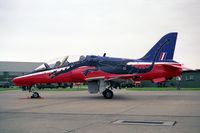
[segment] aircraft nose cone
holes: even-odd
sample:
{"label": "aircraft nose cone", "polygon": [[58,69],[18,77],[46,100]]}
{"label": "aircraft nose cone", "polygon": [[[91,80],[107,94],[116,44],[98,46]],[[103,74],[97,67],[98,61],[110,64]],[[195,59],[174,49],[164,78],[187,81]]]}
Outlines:
{"label": "aircraft nose cone", "polygon": [[16,84],[16,82],[17,84],[19,80],[18,79],[18,78],[15,78],[11,81]]}
{"label": "aircraft nose cone", "polygon": [[21,77],[17,77],[12,80],[13,83],[18,86],[30,86],[33,85],[29,82],[31,82],[30,78],[25,77],[23,76],[19,76]]}
{"label": "aircraft nose cone", "polygon": [[12,82],[16,84],[14,85],[22,86],[24,83],[24,79],[20,77],[17,77],[13,79]]}

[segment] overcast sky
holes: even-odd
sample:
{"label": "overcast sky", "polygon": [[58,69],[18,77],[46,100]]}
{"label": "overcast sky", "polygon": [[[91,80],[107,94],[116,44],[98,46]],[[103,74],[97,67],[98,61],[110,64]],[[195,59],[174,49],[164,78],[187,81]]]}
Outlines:
{"label": "overcast sky", "polygon": [[184,64],[186,67],[195,68],[200,68],[200,12],[200,0],[114,0],[0,0],[0,61],[40,61],[44,62],[60,56],[69,55],[91,54],[98,55],[102,55],[106,52],[107,56],[116,57],[132,58],[135,59],[142,57],[161,37],[170,32],[178,32],[178,37],[174,56],[174,60]]}

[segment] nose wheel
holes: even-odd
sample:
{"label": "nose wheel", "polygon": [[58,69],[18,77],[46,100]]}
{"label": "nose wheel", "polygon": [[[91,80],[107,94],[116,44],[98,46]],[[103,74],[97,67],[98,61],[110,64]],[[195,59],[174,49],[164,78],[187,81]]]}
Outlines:
{"label": "nose wheel", "polygon": [[32,96],[30,97],[33,98],[40,98],[40,96],[38,92],[33,92]]}
{"label": "nose wheel", "polygon": [[32,93],[31,99],[32,98],[36,98],[34,99],[41,98],[38,92],[35,92],[33,88],[32,87],[33,86],[28,87],[30,93],[31,91]]}
{"label": "nose wheel", "polygon": [[113,97],[113,92],[111,90],[107,89],[102,93],[105,99],[112,99]]}

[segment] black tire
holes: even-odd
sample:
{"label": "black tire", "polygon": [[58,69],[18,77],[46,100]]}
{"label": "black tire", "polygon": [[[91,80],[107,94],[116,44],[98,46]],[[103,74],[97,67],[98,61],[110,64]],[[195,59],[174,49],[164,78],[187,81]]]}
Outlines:
{"label": "black tire", "polygon": [[106,89],[103,93],[104,98],[107,99],[112,99],[113,97],[113,92],[111,91],[112,90]]}
{"label": "black tire", "polygon": [[39,98],[40,97],[38,92],[34,92],[31,97],[32,98]]}
{"label": "black tire", "polygon": [[71,83],[70,86],[70,88],[73,88],[73,83]]}

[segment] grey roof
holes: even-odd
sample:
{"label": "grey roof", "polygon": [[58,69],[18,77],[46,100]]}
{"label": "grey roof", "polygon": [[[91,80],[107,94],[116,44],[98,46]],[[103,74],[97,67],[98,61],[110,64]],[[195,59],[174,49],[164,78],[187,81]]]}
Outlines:
{"label": "grey roof", "polygon": [[34,70],[34,69],[44,63],[40,62],[12,62],[4,61],[0,61],[0,71],[3,72],[30,72]]}

